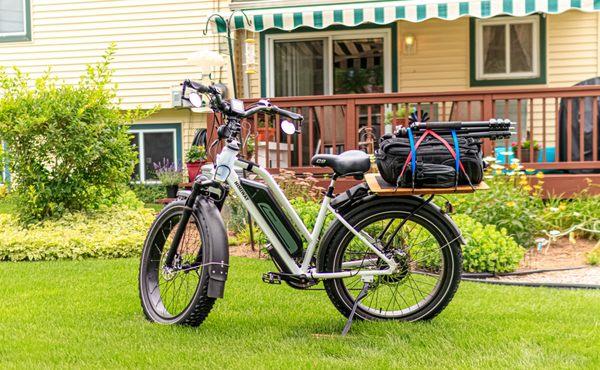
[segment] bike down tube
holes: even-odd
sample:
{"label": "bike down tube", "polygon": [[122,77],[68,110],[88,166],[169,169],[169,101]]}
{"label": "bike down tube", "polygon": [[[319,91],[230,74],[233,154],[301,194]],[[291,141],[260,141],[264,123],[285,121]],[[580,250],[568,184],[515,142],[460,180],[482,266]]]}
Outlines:
{"label": "bike down tube", "polygon": [[[292,274],[299,275],[302,273],[299,267],[287,252],[284,246],[280,242],[264,218],[255,205],[250,199],[247,193],[243,190],[237,174],[232,167],[226,182],[234,189],[236,194],[247,209],[251,214],[254,220],[272,244],[275,250]],[[234,166],[243,168],[246,167],[244,163],[236,160]],[[256,167],[251,169],[251,171],[255,172]]]}
{"label": "bike down tube", "polygon": [[245,168],[259,176],[263,180],[264,180],[267,186],[272,192],[276,201],[282,208],[285,213],[291,220],[293,224],[296,228],[309,243],[312,242],[313,237],[308,230],[292,206],[287,198],[268,171],[258,166],[253,166],[249,170],[247,163],[240,161],[236,161],[234,166],[238,167]]}

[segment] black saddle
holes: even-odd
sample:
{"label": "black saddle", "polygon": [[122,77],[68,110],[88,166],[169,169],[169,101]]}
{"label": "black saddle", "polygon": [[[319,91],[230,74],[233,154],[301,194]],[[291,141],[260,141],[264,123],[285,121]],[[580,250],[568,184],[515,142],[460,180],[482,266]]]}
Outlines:
{"label": "black saddle", "polygon": [[362,175],[370,169],[371,164],[369,155],[364,152],[357,150],[350,150],[338,155],[330,154],[318,154],[313,156],[310,164],[321,167],[331,167],[337,176]]}

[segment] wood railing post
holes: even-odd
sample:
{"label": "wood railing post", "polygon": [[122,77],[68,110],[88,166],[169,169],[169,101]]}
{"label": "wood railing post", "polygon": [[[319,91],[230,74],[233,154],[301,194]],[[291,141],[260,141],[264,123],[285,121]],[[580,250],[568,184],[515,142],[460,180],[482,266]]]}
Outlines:
{"label": "wood railing post", "polygon": [[[491,93],[483,95],[482,108],[482,120],[489,120],[493,118],[494,110],[494,104]],[[493,149],[492,142],[488,139],[483,139],[483,151],[484,155],[492,155]]]}
{"label": "wood railing post", "polygon": [[345,146],[345,150],[351,150],[357,148],[358,134],[358,125],[356,109],[356,103],[355,99],[348,99],[346,103],[346,120],[345,127],[346,125]]}

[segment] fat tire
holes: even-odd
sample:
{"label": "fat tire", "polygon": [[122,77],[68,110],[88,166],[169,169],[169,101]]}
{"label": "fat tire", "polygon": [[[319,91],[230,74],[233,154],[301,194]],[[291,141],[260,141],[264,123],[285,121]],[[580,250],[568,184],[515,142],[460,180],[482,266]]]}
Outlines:
{"label": "fat tire", "polygon": [[[452,263],[450,278],[442,282],[442,287],[435,298],[421,309],[404,317],[397,317],[377,316],[370,313],[358,306],[354,318],[361,320],[394,320],[409,321],[430,320],[439,314],[447,306],[454,296],[458,288],[461,279],[462,265],[462,254],[459,239],[451,237],[456,233],[449,229],[448,224],[441,219],[441,214],[425,206],[414,215],[427,221],[444,236],[448,245],[449,256]],[[414,209],[414,205],[392,201],[362,208],[362,209],[349,215],[347,221],[354,227],[364,220],[383,212],[398,211],[408,214]],[[324,281],[324,286],[329,298],[338,311],[348,318],[355,302],[342,285],[342,279],[328,279]],[[342,243],[346,235],[351,232],[342,226],[333,235],[328,244],[321,247],[327,248],[323,251],[321,264],[324,268],[324,272],[332,272],[334,268],[334,259],[339,249],[344,247]]]}
{"label": "fat tire", "polygon": [[[185,206],[185,201],[176,201],[167,205],[158,215],[154,221],[149,231],[145,240],[138,272],[139,292],[139,296],[145,317],[150,321],[168,325],[180,325],[196,327],[200,325],[207,317],[212,309],[216,299],[207,296],[209,277],[208,268],[203,268],[196,291],[187,308],[181,313],[171,319],[166,319],[159,316],[148,301],[145,274],[149,256],[150,249],[158,232],[166,221],[178,213],[182,213]],[[206,263],[207,255],[206,251],[210,248],[209,243],[210,238],[205,237],[209,231],[205,222],[202,222],[201,215],[191,214],[195,218],[198,230],[202,239],[203,257],[203,263]]]}

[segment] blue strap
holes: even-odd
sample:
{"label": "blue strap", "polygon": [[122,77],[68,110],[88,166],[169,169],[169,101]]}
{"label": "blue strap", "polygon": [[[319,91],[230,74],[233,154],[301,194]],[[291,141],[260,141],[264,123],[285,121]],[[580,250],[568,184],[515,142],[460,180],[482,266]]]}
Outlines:
{"label": "blue strap", "polygon": [[411,129],[409,126],[407,129],[408,135],[411,151],[411,169],[413,178],[414,178],[416,171],[416,151],[413,134]]}
{"label": "blue strap", "polygon": [[456,180],[456,186],[458,183],[458,178],[460,171],[460,150],[458,140],[458,138],[455,129],[451,130],[452,138],[454,143],[455,155],[456,153],[455,160]]}

